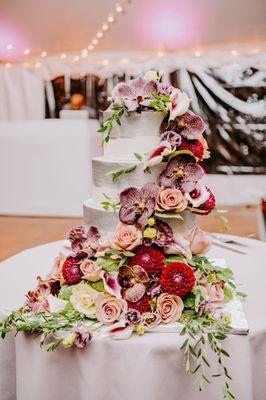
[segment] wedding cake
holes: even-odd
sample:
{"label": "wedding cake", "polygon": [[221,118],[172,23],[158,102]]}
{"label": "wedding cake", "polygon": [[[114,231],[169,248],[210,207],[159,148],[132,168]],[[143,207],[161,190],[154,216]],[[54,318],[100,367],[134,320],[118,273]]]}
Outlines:
{"label": "wedding cake", "polygon": [[186,337],[181,348],[184,352],[186,372],[200,374],[200,391],[206,378],[204,367],[204,348],[208,342],[216,355],[225,380],[224,393],[229,396],[228,374],[222,357],[227,354],[221,346],[227,331],[244,319],[232,271],[224,265],[205,256],[211,246],[211,238],[196,225],[196,214],[207,215],[215,209],[215,198],[211,190],[202,183],[205,171],[201,164],[203,159],[209,157],[208,146],[203,136],[205,124],[201,117],[189,110],[190,101],[186,94],[170,85],[162,83],[160,74],[151,71],[145,76],[118,85],[112,90],[111,105],[104,114],[103,124],[99,130],[103,136],[104,156],[92,159],[92,197],[84,203],[84,225],[71,229],[67,237],[69,245],[56,259],[52,271],[43,279],[39,277],[37,287],[27,293],[23,307],[8,314],[0,324],[0,332],[3,337],[12,330],[33,333],[41,336],[41,344],[46,346],[48,351],[54,350],[57,346],[85,348],[92,338],[127,339],[134,333],[141,334],[148,332],[175,332]]}

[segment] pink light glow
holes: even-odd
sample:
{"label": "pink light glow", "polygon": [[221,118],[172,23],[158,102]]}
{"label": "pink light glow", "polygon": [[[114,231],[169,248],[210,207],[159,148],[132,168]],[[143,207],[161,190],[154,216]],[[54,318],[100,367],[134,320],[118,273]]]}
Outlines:
{"label": "pink light glow", "polygon": [[199,8],[194,1],[192,5],[189,1],[167,0],[146,0],[141,3],[140,17],[137,24],[137,34],[141,36],[142,40],[153,47],[153,49],[176,50],[194,45],[199,44],[203,30],[202,16]]}
{"label": "pink light glow", "polygon": [[[18,58],[23,55],[24,49],[28,47],[28,43],[24,34],[16,27],[9,23],[0,20],[0,60],[14,60]],[[12,44],[13,48],[10,50],[6,49],[8,44]]]}

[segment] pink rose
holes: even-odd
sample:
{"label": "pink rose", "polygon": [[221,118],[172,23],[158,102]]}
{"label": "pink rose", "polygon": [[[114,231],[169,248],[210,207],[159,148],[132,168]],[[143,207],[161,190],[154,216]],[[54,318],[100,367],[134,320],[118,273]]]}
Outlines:
{"label": "pink rose", "polygon": [[218,307],[222,304],[224,299],[224,295],[223,282],[217,282],[215,283],[208,283],[204,285],[208,296],[211,303],[212,307]]}
{"label": "pink rose", "polygon": [[114,323],[115,322],[120,320],[125,314],[127,310],[127,303],[125,300],[116,298],[117,297],[102,294],[100,295],[99,295],[95,301],[96,309],[96,315],[99,321],[106,325],[109,325]]}
{"label": "pink rose", "polygon": [[167,293],[163,293],[158,296],[157,301],[157,313],[161,318],[162,322],[166,324],[169,323],[175,322],[181,317],[184,306],[182,299],[179,296],[171,295]]}
{"label": "pink rose", "polygon": [[188,202],[186,198],[185,198],[180,190],[176,189],[166,188],[168,189],[161,189],[157,199],[156,211],[167,211],[180,212],[185,210],[187,206]]}
{"label": "pink rose", "polygon": [[140,230],[138,229],[133,225],[128,225],[121,223],[119,223],[114,234],[109,235],[109,241],[112,248],[114,249],[131,250],[141,244],[142,240],[142,234]]}
{"label": "pink rose", "polygon": [[212,244],[212,239],[203,231],[197,226],[190,231],[188,239],[190,243],[190,247],[192,254],[203,254],[207,253],[210,249]]}
{"label": "pink rose", "polygon": [[101,278],[101,274],[100,276],[101,271],[101,267],[99,266],[93,261],[89,259],[85,259],[85,260],[81,262],[80,267],[81,272],[82,270],[83,276],[82,278],[91,282],[96,282],[100,280]]}

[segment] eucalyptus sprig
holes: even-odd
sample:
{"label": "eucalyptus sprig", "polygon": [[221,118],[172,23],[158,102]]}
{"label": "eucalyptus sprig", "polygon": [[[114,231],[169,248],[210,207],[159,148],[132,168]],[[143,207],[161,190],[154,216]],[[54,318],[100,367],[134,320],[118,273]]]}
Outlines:
{"label": "eucalyptus sprig", "polygon": [[[184,352],[184,357],[185,369],[187,373],[193,375],[197,373],[199,377],[199,390],[202,391],[207,383],[211,384],[211,378],[223,377],[224,381],[222,388],[223,392],[223,399],[230,400],[236,399],[231,391],[229,383],[231,379],[225,364],[225,358],[229,357],[228,352],[223,347],[222,342],[227,338],[226,331],[231,328],[227,323],[215,320],[209,316],[204,317],[184,315],[182,321],[184,325],[180,335],[182,336],[186,335],[186,339],[182,343],[181,348]],[[207,355],[207,348],[209,347],[217,357],[218,370],[216,374],[210,374],[211,365]]]}
{"label": "eucalyptus sprig", "polygon": [[111,198],[107,195],[104,193],[101,195],[107,200],[100,203],[105,211],[109,211],[112,210],[115,214],[119,208],[120,204],[119,200],[115,200]]}
{"label": "eucalyptus sprig", "polygon": [[228,211],[228,210],[219,209],[216,207],[215,207],[212,212],[216,218],[218,218],[220,221],[220,229],[219,227],[220,232],[224,232],[224,233],[229,231],[230,229],[229,222],[228,218],[223,215],[229,212]]}
{"label": "eucalyptus sprig", "polygon": [[115,183],[116,183],[119,177],[125,174],[129,173],[133,171],[137,168],[137,166],[136,164],[132,164],[128,166],[129,167],[119,169],[114,171],[111,171],[106,174],[106,176],[112,175],[112,182]]}
{"label": "eucalyptus sprig", "polygon": [[152,93],[152,95],[154,98],[155,99],[151,102],[150,106],[154,108],[155,110],[165,112],[163,113],[168,113],[169,110],[168,109],[166,106],[167,103],[172,103],[172,101],[169,96],[165,95],[159,95],[156,93]]}
{"label": "eucalyptus sprig", "polygon": [[125,105],[114,105],[111,109],[112,113],[113,112],[111,116],[105,120],[101,126],[97,131],[103,133],[103,137],[102,144],[107,143],[109,142],[110,138],[110,134],[113,128],[114,123],[116,123],[121,126],[121,118],[124,113],[126,110],[124,106]]}

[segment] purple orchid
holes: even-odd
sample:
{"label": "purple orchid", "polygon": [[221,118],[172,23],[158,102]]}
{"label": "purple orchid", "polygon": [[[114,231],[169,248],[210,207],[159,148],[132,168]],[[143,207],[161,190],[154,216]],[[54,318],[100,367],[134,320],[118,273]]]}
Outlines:
{"label": "purple orchid", "polygon": [[138,265],[130,266],[123,265],[125,266],[120,267],[118,275],[118,281],[123,289],[123,298],[131,302],[136,302],[141,299],[144,295],[146,290],[146,286],[145,285],[149,282],[149,278],[145,270]]}
{"label": "purple orchid", "polygon": [[157,82],[152,80],[147,80],[143,78],[138,78],[131,80],[126,83],[122,82],[115,86],[112,92],[112,97],[115,103],[119,103],[123,102],[128,111],[135,111],[140,105],[149,107],[151,103],[154,99],[151,93],[157,92]]}
{"label": "purple orchid", "polygon": [[119,213],[120,222],[130,225],[136,224],[139,228],[143,228],[147,224],[148,220],[152,215],[154,211],[156,203],[156,199],[159,192],[159,188],[157,184],[153,183],[147,183],[143,188],[139,189],[135,187],[131,187],[124,190],[120,193],[120,203],[121,205]]}
{"label": "purple orchid", "polygon": [[156,220],[156,222],[153,226],[153,228],[157,231],[152,239],[144,238],[144,244],[147,246],[155,245],[161,248],[173,242],[174,241],[174,237],[173,232],[170,226],[165,222],[158,220]]}
{"label": "purple orchid", "polygon": [[67,238],[71,243],[71,247],[73,252],[81,252],[86,253],[90,258],[90,256],[94,255],[95,252],[97,248],[100,237],[100,234],[97,227],[93,226],[91,226],[87,231],[85,227],[86,226],[79,226],[71,229],[68,234]]}
{"label": "purple orchid", "polygon": [[136,325],[140,323],[141,321],[141,315],[139,311],[134,309],[129,309],[126,314],[125,317],[127,323],[131,325]]}
{"label": "purple orchid", "polygon": [[37,277],[38,281],[38,286],[35,290],[31,291],[30,290],[26,296],[26,304],[29,308],[31,312],[41,312],[48,308],[49,304],[47,298],[48,296],[51,292],[51,288],[49,282],[44,281],[40,278],[42,277]]}
{"label": "purple orchid", "polygon": [[84,349],[87,345],[92,339],[92,333],[86,329],[87,328],[81,326],[74,331],[75,335],[75,346],[79,348]]}
{"label": "purple orchid", "polygon": [[186,139],[190,140],[199,139],[201,135],[202,135],[206,128],[206,125],[202,118],[199,116],[190,111],[187,111],[186,113],[182,115],[177,117],[169,126],[168,128],[178,133],[183,137]]}
{"label": "purple orchid", "polygon": [[180,134],[170,130],[171,131],[165,131],[161,136],[161,141],[166,141],[170,143],[173,148],[180,146],[182,139],[181,135]]}
{"label": "purple orchid", "polygon": [[160,283],[160,278],[156,277],[151,277],[149,281],[146,288],[146,294],[152,298],[160,294],[162,291]]}
{"label": "purple orchid", "polygon": [[184,155],[180,156],[176,156],[169,161],[165,170],[160,174],[159,179],[159,183],[161,187],[166,188],[180,188],[184,192],[190,192],[195,189],[198,181],[203,177],[205,173],[202,167],[198,164],[196,162],[194,158],[188,155]]}

